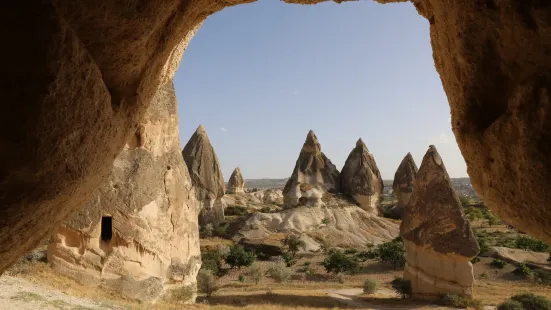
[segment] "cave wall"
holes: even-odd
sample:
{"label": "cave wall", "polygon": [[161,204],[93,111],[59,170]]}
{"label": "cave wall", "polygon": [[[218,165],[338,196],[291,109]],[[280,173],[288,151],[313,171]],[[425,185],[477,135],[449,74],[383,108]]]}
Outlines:
{"label": "cave wall", "polygon": [[[158,87],[172,78],[187,44],[205,18],[227,6],[245,3],[253,0],[209,0],[93,1],[78,0],[74,1],[34,1],[23,6],[4,4],[0,14],[0,33],[7,47],[0,51],[4,64],[0,84],[3,99],[10,111],[0,115],[0,198],[0,272],[30,249],[72,212],[84,205],[98,186],[107,179],[112,163],[138,125]],[[550,148],[551,128],[549,88],[549,69],[551,65],[551,9],[548,2],[504,0],[412,0],[419,13],[428,19],[435,65],[443,84],[452,111],[452,127],[475,188],[490,208],[500,217],[521,229],[551,243],[551,214],[546,210],[551,193]],[[307,4],[321,2],[314,0],[287,0],[286,2]],[[377,0],[377,2],[404,2],[393,0]]]}

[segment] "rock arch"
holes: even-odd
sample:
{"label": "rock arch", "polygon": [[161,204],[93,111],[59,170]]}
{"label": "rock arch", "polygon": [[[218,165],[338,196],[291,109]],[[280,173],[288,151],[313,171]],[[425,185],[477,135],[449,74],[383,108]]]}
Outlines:
{"label": "rock arch", "polygon": [[[246,3],[254,0],[200,0],[102,1],[51,1],[32,1],[25,6],[4,5],[0,13],[0,32],[7,47],[0,51],[3,61],[0,89],[7,111],[0,116],[0,271],[4,270],[72,211],[85,203],[94,189],[107,178],[110,166],[130,135],[136,131],[138,123],[156,90],[173,76],[187,44],[206,17],[228,6]],[[547,212],[551,189],[551,101],[550,97],[551,39],[551,6],[543,1],[489,0],[410,0],[429,23],[435,65],[440,76],[451,108],[453,130],[467,164],[473,185],[494,212],[519,228],[551,243],[551,213]],[[290,3],[313,4],[323,0],[285,0]],[[398,0],[375,0],[381,3],[406,1]]]}

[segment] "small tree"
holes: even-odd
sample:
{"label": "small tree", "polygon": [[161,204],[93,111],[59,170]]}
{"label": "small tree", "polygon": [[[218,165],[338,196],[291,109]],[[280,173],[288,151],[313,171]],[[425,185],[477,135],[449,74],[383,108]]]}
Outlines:
{"label": "small tree", "polygon": [[357,261],[354,258],[350,257],[339,251],[335,251],[323,260],[323,265],[328,273],[331,272],[335,274],[338,274],[342,272],[349,272],[353,273],[356,272],[359,266]]}
{"label": "small tree", "polygon": [[460,202],[464,208],[468,207],[470,203],[470,199],[469,196],[462,194],[463,195],[459,195],[459,198]]}
{"label": "small tree", "polygon": [[398,267],[403,267],[405,264],[405,251],[404,247],[403,242],[395,240],[380,244],[377,248],[378,259],[382,262],[387,262],[393,265],[394,271]]}
{"label": "small tree", "polygon": [[326,238],[325,239],[321,239],[319,242],[320,248],[324,254],[328,254],[333,247],[333,244],[331,240],[332,239]]}
{"label": "small tree", "polygon": [[307,247],[306,246],[305,242],[295,235],[287,235],[283,240],[282,242],[284,246],[286,246],[288,250],[294,258],[300,248],[304,249]]}
{"label": "small tree", "polygon": [[397,293],[404,299],[410,296],[411,296],[412,290],[411,285],[411,281],[407,280],[404,279],[400,277],[396,277],[392,282],[391,280],[391,286],[396,292]]}
{"label": "small tree", "polygon": [[219,288],[219,287],[216,282],[215,278],[210,270],[201,269],[198,274],[197,279],[197,284],[199,291],[205,294],[206,294],[207,298],[212,296]]}
{"label": "small tree", "polygon": [[209,251],[201,253],[202,264],[201,269],[204,270],[210,270],[213,275],[219,275],[221,269],[222,259],[220,255],[217,251]]}
{"label": "small tree", "polygon": [[230,250],[225,260],[231,268],[237,267],[240,268],[245,266],[249,266],[255,261],[256,257],[255,253],[247,251],[240,245],[236,244],[236,245],[231,246]]}
{"label": "small tree", "polygon": [[466,207],[465,209],[465,213],[470,222],[474,222],[472,221],[480,220],[484,218],[484,215],[480,209],[472,207]]}
{"label": "small tree", "polygon": [[364,294],[373,294],[377,291],[379,284],[377,280],[373,279],[366,279],[364,282],[363,286],[363,290]]}
{"label": "small tree", "polygon": [[253,264],[249,270],[249,276],[255,283],[257,285],[264,276],[264,270],[256,263],[254,264]]}
{"label": "small tree", "polygon": [[203,227],[203,236],[206,237],[211,237],[213,234],[214,228],[212,224],[210,222]]}
{"label": "small tree", "polygon": [[284,282],[289,280],[291,276],[291,271],[286,267],[284,263],[273,263],[267,271],[268,276],[275,280],[275,281],[279,283]]}

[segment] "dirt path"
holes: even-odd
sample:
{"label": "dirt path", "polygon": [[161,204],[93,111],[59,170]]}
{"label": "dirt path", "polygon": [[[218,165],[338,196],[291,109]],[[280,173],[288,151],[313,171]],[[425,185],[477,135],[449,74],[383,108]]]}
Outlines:
{"label": "dirt path", "polygon": [[115,307],[94,301],[70,296],[32,283],[23,279],[3,275],[0,279],[0,309],[7,310],[33,310],[37,309],[56,310],[79,310],[112,309],[110,310],[121,309]]}

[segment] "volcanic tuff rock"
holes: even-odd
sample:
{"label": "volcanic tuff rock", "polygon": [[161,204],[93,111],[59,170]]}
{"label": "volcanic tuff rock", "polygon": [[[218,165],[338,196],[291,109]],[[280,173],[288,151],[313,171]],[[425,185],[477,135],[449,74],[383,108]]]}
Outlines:
{"label": "volcanic tuff rock", "polygon": [[341,184],[342,192],[356,201],[363,210],[372,213],[376,213],[378,209],[378,205],[384,185],[380,173],[373,156],[368,150],[363,141],[359,139],[356,144],[356,146],[349,155],[341,172]]}
{"label": "volcanic tuff rock", "polygon": [[180,153],[177,106],[173,84],[171,82],[158,91],[138,128],[114,162],[109,179],[94,192],[93,198],[54,231],[51,242],[48,247],[48,260],[56,271],[88,285],[107,287],[130,297],[146,301],[154,301],[168,288],[185,286],[192,290],[188,302],[193,302],[196,295],[196,275],[201,265],[197,219],[197,203],[187,168]]}
{"label": "volcanic tuff rock", "polygon": [[293,234],[299,235],[307,244],[307,251],[315,251],[319,249],[321,240],[325,240],[335,247],[362,247],[369,242],[377,244],[394,239],[399,233],[399,226],[391,220],[376,216],[363,210],[353,203],[339,198],[332,197],[327,199],[324,206],[314,208],[307,206],[300,206],[273,213],[267,213],[257,212],[251,215],[233,237],[235,241],[245,241],[263,244],[270,244],[278,235]]}
{"label": "volcanic tuff rock", "polygon": [[413,184],[417,174],[418,168],[410,152],[403,159],[396,172],[395,173],[393,185],[393,190],[397,198],[397,204],[385,212],[385,215],[394,218],[400,219],[406,206],[409,202],[413,189]]}
{"label": "volcanic tuff rock", "polygon": [[446,293],[471,296],[473,292],[473,269],[470,260],[479,253],[479,247],[468,221],[464,215],[462,207],[452,186],[443,162],[435,147],[431,145],[424,158],[415,180],[413,191],[408,205],[403,215],[400,231],[406,247],[406,266],[404,272],[404,278],[411,280],[413,294],[419,297],[434,298]]}
{"label": "volcanic tuff rock", "polygon": [[292,207],[301,204],[306,204],[318,206],[322,204],[321,200],[324,194],[328,192],[338,192],[340,187],[339,180],[339,173],[336,168],[321,150],[321,147],[316,136],[312,130],[310,130],[296,163],[295,167],[291,176],[287,182],[283,190],[284,200],[285,207]]}
{"label": "volcanic tuff rock", "polygon": [[232,173],[228,182],[228,186],[227,191],[228,194],[243,193],[244,193],[244,189],[245,183],[239,167],[237,167]]}
{"label": "volcanic tuff rock", "polygon": [[224,211],[225,205],[221,199],[224,195],[225,189],[225,185],[222,173],[217,156],[211,144],[204,127],[200,125],[184,147],[182,155],[187,165],[192,182],[195,189],[197,199],[200,205],[199,224],[203,226],[209,223],[216,225],[224,220]]}

